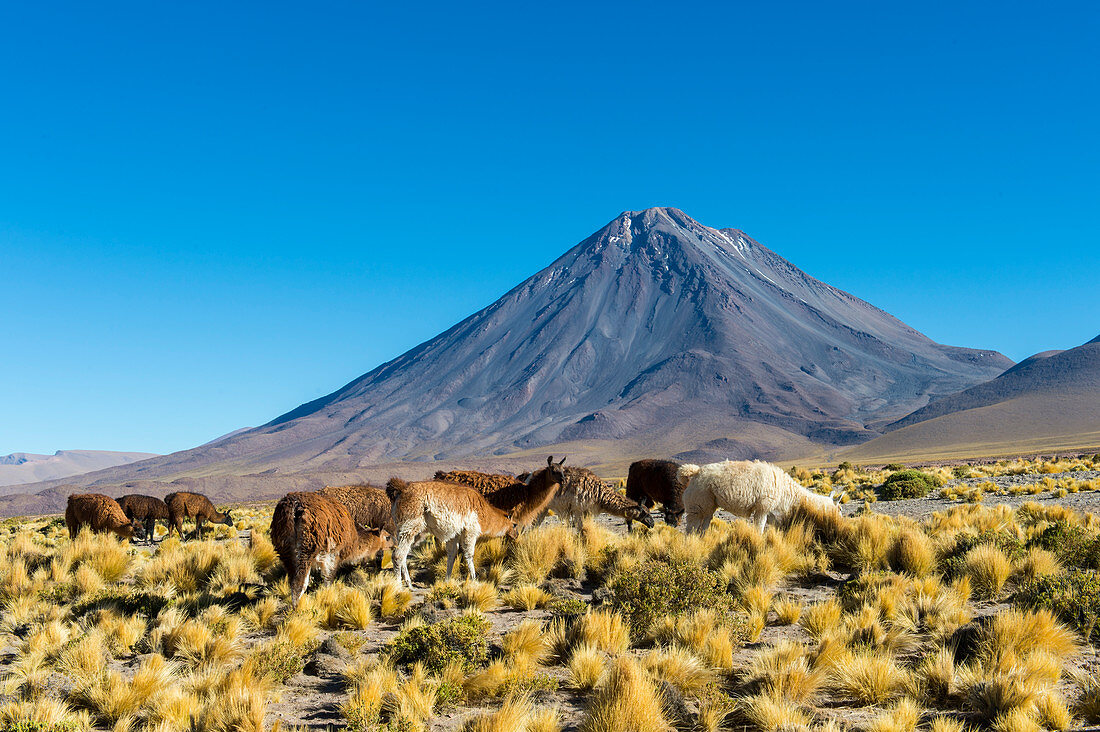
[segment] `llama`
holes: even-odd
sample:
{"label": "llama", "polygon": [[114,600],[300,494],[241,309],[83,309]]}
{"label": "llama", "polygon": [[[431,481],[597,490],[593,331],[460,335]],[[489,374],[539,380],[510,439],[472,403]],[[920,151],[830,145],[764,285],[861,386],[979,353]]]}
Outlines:
{"label": "llama", "polygon": [[193,518],[196,524],[196,536],[201,539],[204,522],[232,525],[233,521],[228,511],[223,513],[218,511],[209,498],[202,494],[182,491],[168,494],[165,498],[169,514],[168,537],[174,528],[181,539],[183,539],[182,527],[184,518]]}
{"label": "llama", "polygon": [[[327,486],[317,491],[317,493],[337,501],[347,509],[356,525],[369,529],[373,528],[382,529],[391,537],[396,535],[392,517],[391,502],[385,491],[379,488],[363,484],[340,486]],[[378,570],[381,570],[385,558],[383,552],[377,554]]]}
{"label": "llama", "polygon": [[71,539],[75,539],[82,527],[87,526],[94,532],[99,533],[113,532],[123,539],[130,539],[133,535],[133,525],[115,500],[104,494],[73,494],[68,497],[65,519]]}
{"label": "llama", "polygon": [[497,509],[511,514],[518,525],[522,527],[529,527],[546,509],[559,493],[566,480],[567,469],[563,469],[564,457],[556,464],[549,455],[546,467],[527,475],[524,481],[513,480],[510,484],[489,492],[481,491],[488,502]]}
{"label": "llama", "polygon": [[457,483],[473,488],[485,495],[519,482],[517,478],[508,475],[484,473],[470,470],[456,470],[452,471],[437,471],[433,478],[438,481]]}
{"label": "llama", "polygon": [[137,494],[130,494],[117,499],[118,504],[128,519],[144,531],[144,537],[150,544],[154,543],[155,528],[157,519],[163,520],[167,523],[169,519],[169,513],[167,504],[159,498]]}
{"label": "llama", "polygon": [[311,572],[315,568],[320,571],[324,580],[329,581],[339,566],[368,560],[392,544],[390,535],[382,528],[367,528],[356,525],[347,509],[334,499],[318,493],[294,492],[286,495],[278,502],[273,514],[270,532],[273,545],[287,571],[290,587],[292,604],[297,604],[307,589]]}
{"label": "llama", "polygon": [[801,504],[806,503],[820,509],[837,510],[831,496],[820,495],[801,486],[779,467],[769,463],[757,461],[727,461],[701,466],[688,464],[681,466],[678,472],[679,479],[688,481],[683,498],[687,515],[686,529],[690,533],[704,533],[715,510],[721,508],[737,516],[747,519],[763,534],[769,516],[783,520]]}
{"label": "llama", "polygon": [[[407,482],[392,477],[387,484],[387,493],[393,502],[393,518],[397,531],[396,546],[393,552],[393,565],[402,583],[412,589],[413,585],[407,564],[408,555],[416,538],[425,531],[431,532],[447,549],[447,578],[451,578],[455,561],[460,547],[465,558],[469,579],[477,578],[473,558],[478,536],[507,536],[514,539],[518,536],[518,527],[512,516],[491,505],[478,491],[460,484],[438,481]],[[561,470],[560,463],[554,464],[549,459],[547,471]]]}
{"label": "llama", "polygon": [[[570,467],[565,469],[565,481],[557,495],[549,503],[546,509],[551,510],[568,524],[581,529],[585,517],[605,513],[625,518],[627,522],[638,521],[650,529],[654,525],[647,509],[638,503],[625,497],[616,490],[605,485],[596,474],[585,468]],[[541,524],[548,514],[544,512],[539,518],[537,524]]]}
{"label": "llama", "polygon": [[[673,527],[677,526],[684,512],[683,497],[686,481],[681,481],[676,477],[680,464],[673,461],[645,459],[632,463],[629,468],[626,486],[626,497],[637,502],[648,510],[654,507],[655,503],[662,504],[665,522]],[[632,520],[628,518],[626,522],[629,531]]]}
{"label": "llama", "polygon": [[394,536],[395,530],[393,523],[390,500],[383,489],[365,484],[340,486],[326,486],[316,492],[333,499],[347,508],[355,523],[367,528],[382,528]]}

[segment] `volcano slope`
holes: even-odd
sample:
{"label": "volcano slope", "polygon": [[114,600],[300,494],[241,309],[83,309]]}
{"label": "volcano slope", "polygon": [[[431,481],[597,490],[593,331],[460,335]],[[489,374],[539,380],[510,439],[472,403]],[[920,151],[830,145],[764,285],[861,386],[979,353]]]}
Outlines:
{"label": "volcano slope", "polygon": [[[425,476],[441,465],[518,469],[549,452],[567,452],[576,463],[620,468],[640,456],[675,456],[686,460],[803,455],[865,441],[879,434],[874,428],[914,411],[936,396],[957,392],[999,374],[1012,363],[999,353],[940,345],[876,307],[813,278],[739,230],[708,228],[675,208],[625,212],[490,305],[437,336],[328,395],[294,409],[264,425],[197,448],[82,477],[73,483],[107,487],[136,482],[150,492],[177,478],[203,482],[203,492],[219,494],[218,483],[262,482],[276,496],[289,475],[384,477],[397,464],[423,464]],[[30,492],[60,487],[55,483],[36,485]]]}

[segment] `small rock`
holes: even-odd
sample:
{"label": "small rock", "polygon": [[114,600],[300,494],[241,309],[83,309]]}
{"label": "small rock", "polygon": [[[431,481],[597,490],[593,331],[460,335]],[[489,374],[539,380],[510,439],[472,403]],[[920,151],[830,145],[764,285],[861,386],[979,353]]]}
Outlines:
{"label": "small rock", "polygon": [[322,643],[317,652],[330,655],[350,661],[352,654],[343,644],[339,642],[335,636],[331,636]]}
{"label": "small rock", "polygon": [[319,650],[307,662],[301,673],[311,676],[333,677],[342,675],[348,666],[352,655],[342,646],[343,655],[325,653]]}
{"label": "small rock", "polygon": [[988,626],[993,619],[993,615],[987,615],[975,619],[957,629],[952,635],[947,645],[954,649],[954,655],[956,663],[961,664],[970,660],[976,655],[981,640],[985,633]]}
{"label": "small rock", "polygon": [[689,718],[689,711],[683,696],[676,687],[666,681],[660,681],[656,686],[657,695],[661,698],[662,704],[669,721],[678,725],[686,723]]}

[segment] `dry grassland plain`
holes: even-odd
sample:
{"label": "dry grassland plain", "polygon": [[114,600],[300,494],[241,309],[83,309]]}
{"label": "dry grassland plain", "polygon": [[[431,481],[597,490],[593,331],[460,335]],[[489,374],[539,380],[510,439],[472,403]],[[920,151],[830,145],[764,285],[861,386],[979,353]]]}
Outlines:
{"label": "dry grassland plain", "polygon": [[1100,685],[1094,641],[1100,602],[1100,521],[1088,511],[1100,502],[1100,459],[1089,456],[1055,461],[1009,461],[905,473],[899,465],[871,472],[848,466],[833,470],[791,469],[798,481],[820,492],[841,491],[842,513],[802,511],[761,535],[741,520],[719,516],[702,537],[662,525],[625,534],[621,520],[601,517],[577,532],[552,521],[511,541],[480,541],[476,556],[479,578],[443,582],[445,553],[429,539],[410,558],[417,591],[403,591],[389,565],[357,567],[311,589],[296,608],[289,605],[287,579],[268,538],[271,505],[236,508],[236,526],[216,526],[206,541],[163,540],[152,547],[85,533],[70,541],[60,517],[6,520],[0,527],[1,732],[45,730],[260,730],[283,729],[552,731],[853,729],[874,732],[1070,729],[1100,722]]}

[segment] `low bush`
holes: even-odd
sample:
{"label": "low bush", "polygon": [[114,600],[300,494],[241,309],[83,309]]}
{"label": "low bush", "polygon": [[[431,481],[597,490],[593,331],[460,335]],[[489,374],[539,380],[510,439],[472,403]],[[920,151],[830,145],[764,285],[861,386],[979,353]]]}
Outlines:
{"label": "low bush", "polygon": [[490,623],[481,616],[470,614],[431,624],[417,625],[403,629],[389,644],[386,653],[395,664],[407,666],[420,661],[428,673],[439,674],[451,663],[455,663],[468,672],[486,664],[489,650],[486,635]]}
{"label": "low bush", "polygon": [[1033,545],[1052,551],[1064,565],[1081,569],[1100,569],[1100,537],[1079,524],[1070,523],[1065,521],[1058,521],[1044,530],[1041,534],[1032,541]]}
{"label": "low bush", "polygon": [[692,562],[662,558],[617,572],[609,582],[607,604],[624,616],[635,636],[641,636],[648,632],[655,620],[665,615],[686,613],[699,608],[709,608],[723,614],[727,613],[733,608],[733,599],[719,575]]}
{"label": "low bush", "polygon": [[279,684],[284,684],[287,680],[301,672],[304,666],[302,658],[298,650],[288,642],[282,641],[273,641],[262,646],[254,652],[250,660],[254,671],[257,676],[268,679]]}
{"label": "low bush", "polygon": [[1056,614],[1066,623],[1077,629],[1085,637],[1090,640],[1097,635],[1097,620],[1100,615],[1100,571],[1074,569],[1063,574],[1040,577],[1024,585],[1016,594],[1015,601],[1018,605],[1032,609],[1047,608]]}
{"label": "low bush", "polygon": [[881,487],[881,497],[885,500],[899,500],[924,497],[932,490],[941,486],[943,482],[934,476],[924,472],[912,469],[895,472],[888,477]]}
{"label": "low bush", "polygon": [[984,544],[992,545],[1001,551],[1009,561],[1023,560],[1027,553],[1026,546],[1016,534],[1006,531],[987,530],[977,534],[964,534],[958,537],[953,548],[943,554],[940,561],[940,570],[947,579],[953,579],[964,574],[966,556],[974,548]]}

